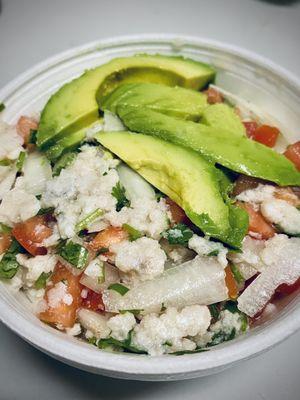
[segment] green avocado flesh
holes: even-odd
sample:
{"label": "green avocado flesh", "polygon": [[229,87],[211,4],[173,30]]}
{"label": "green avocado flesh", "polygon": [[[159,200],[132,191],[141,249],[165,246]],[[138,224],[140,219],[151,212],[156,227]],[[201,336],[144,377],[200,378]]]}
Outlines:
{"label": "green avocado flesh", "polygon": [[223,103],[218,104],[214,104],[207,107],[202,114],[201,123],[215,128],[219,128],[228,130],[241,136],[246,136],[246,131],[244,126],[241,120],[232,107]]}
{"label": "green avocado flesh", "polygon": [[108,110],[116,114],[116,109],[120,101],[123,106],[125,106],[129,103],[130,107],[138,108],[145,107],[152,110],[160,112],[164,114],[188,120],[198,121],[208,106],[206,94],[189,89],[178,87],[170,87],[158,84],[147,83],[125,84],[120,86],[110,95],[103,99],[102,106],[101,105],[102,110]]}
{"label": "green avocado flesh", "polygon": [[217,127],[209,126],[199,123],[177,119],[149,109],[131,107],[127,102],[126,106],[118,105],[117,109],[117,113],[125,126],[129,129],[133,131],[156,136],[167,141],[175,143],[192,149],[198,152],[211,162],[219,164],[234,171],[247,175],[260,178],[274,182],[281,186],[296,185],[300,185],[300,174],[292,163],[282,155],[263,145],[240,135],[235,134],[228,130]]}
{"label": "green avocado flesh", "polygon": [[[155,187],[168,196],[184,209],[187,215],[192,221],[197,226],[206,234],[219,239],[235,247],[239,247],[247,229],[248,219],[242,209],[236,214],[236,208],[229,209],[220,192],[219,180],[221,172],[191,149],[184,148],[154,137],[130,132],[105,132],[96,134],[96,139],[105,147],[114,153]],[[232,218],[234,221],[231,226]]]}
{"label": "green avocado flesh", "polygon": [[108,63],[87,71],[78,78],[64,85],[51,97],[42,111],[37,137],[37,145],[43,150],[55,145],[56,141],[67,135],[77,132],[97,120],[99,116],[99,105],[104,97],[122,83],[143,82],[159,83],[169,86],[179,86],[199,90],[213,80],[216,72],[208,65],[181,57],[176,57],[156,55],[137,55],[131,57],[114,59]]}

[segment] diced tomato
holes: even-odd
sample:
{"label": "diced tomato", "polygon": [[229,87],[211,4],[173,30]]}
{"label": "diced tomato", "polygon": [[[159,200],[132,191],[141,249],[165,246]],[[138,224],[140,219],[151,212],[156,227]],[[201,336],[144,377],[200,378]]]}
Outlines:
{"label": "diced tomato", "polygon": [[189,218],[188,218],[183,209],[179,206],[172,200],[170,198],[166,198],[166,202],[169,207],[173,222],[176,224],[180,223],[189,224],[190,222]]}
{"label": "diced tomato", "polygon": [[32,130],[37,130],[38,128],[38,122],[34,119],[29,117],[23,116],[21,116],[18,121],[16,126],[17,132],[23,139],[25,144],[27,144]]}
{"label": "diced tomato", "polygon": [[230,266],[228,265],[225,269],[225,282],[228,290],[228,294],[230,299],[236,299],[238,296],[238,287],[232,272]]}
{"label": "diced tomato", "polygon": [[[81,293],[82,287],[80,283],[80,275],[75,275],[67,268],[58,262],[51,277],[51,283],[48,287],[47,285],[44,299],[48,305],[48,309],[44,311],[39,314],[39,318],[43,321],[49,323],[55,324],[59,324],[66,328],[67,327],[71,327],[75,324],[77,310],[81,305]],[[48,296],[49,292],[55,285],[62,281],[68,286],[66,292],[72,296],[72,300],[71,304],[66,304],[62,299],[55,308],[49,306],[48,300],[49,302]]]}
{"label": "diced tomato", "polygon": [[261,125],[256,129],[251,138],[254,140],[271,148],[275,146],[278,136],[280,132],[276,127],[274,127],[267,125]]}
{"label": "diced tomato", "polygon": [[90,309],[94,311],[101,311],[101,312],[105,310],[105,308],[102,297],[102,294],[96,292],[90,289],[86,288],[84,289],[88,292],[87,293],[86,297],[82,298],[82,307]]}
{"label": "diced tomato", "polygon": [[10,233],[1,233],[0,236],[0,255],[6,252],[10,246],[12,240],[11,235]]}
{"label": "diced tomato", "polygon": [[263,217],[259,211],[255,211],[253,207],[248,203],[244,203],[238,202],[237,205],[247,211],[247,212],[249,216],[249,224],[248,233],[251,232],[255,233],[260,235],[261,239],[268,239],[274,236],[275,232],[275,230]]}
{"label": "diced tomato", "polygon": [[300,288],[300,277],[295,283],[291,285],[283,284],[279,286],[276,290],[276,292],[283,295],[287,295],[291,294],[296,291]]}
{"label": "diced tomato", "polygon": [[89,246],[92,250],[97,251],[104,248],[109,248],[113,244],[121,242],[127,239],[128,235],[126,231],[119,227],[116,227],[110,226],[97,234],[93,240],[89,243]]}
{"label": "diced tomato", "polygon": [[293,163],[300,172],[300,141],[297,142],[291,145],[289,145],[284,153],[285,156]]}
{"label": "diced tomato", "polygon": [[210,87],[210,88],[203,92],[207,95],[207,102],[210,104],[222,103],[223,102],[223,98],[222,95],[219,91],[215,89]]}
{"label": "diced tomato", "polygon": [[258,126],[257,122],[253,121],[244,121],[243,124],[246,130],[246,134],[248,138],[253,138],[253,136],[256,131],[258,127]]}
{"label": "diced tomato", "polygon": [[31,218],[24,222],[16,224],[12,230],[12,234],[15,238],[30,254],[34,255],[42,255],[47,254],[47,250],[42,244],[45,239],[52,235],[52,229],[47,226],[47,215],[41,215],[39,216],[35,216]]}

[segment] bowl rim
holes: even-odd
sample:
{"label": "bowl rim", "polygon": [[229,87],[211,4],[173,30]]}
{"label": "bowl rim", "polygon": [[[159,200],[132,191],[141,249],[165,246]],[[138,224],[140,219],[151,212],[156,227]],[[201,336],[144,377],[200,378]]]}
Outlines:
{"label": "bowl rim", "polygon": [[[0,290],[0,318],[2,322],[19,336],[40,350],[68,364],[93,372],[125,378],[157,380],[162,379],[180,379],[209,374],[225,368],[241,360],[248,359],[273,347],[300,329],[300,307],[295,307],[271,323],[272,329],[265,329],[255,335],[246,335],[242,340],[235,340],[223,347],[215,348],[211,351],[177,357],[166,355],[157,357],[112,353],[97,350],[88,345],[83,356],[79,350],[77,340],[66,342],[66,334],[55,335],[50,330],[46,330],[42,324],[34,324],[13,307],[9,303]],[[240,57],[266,69],[280,77],[300,92],[300,80],[293,73],[269,60],[251,51],[243,49],[238,46],[224,43],[209,39],[176,34],[152,34],[118,36],[113,38],[98,40],[72,48],[52,56],[30,68],[7,84],[0,91],[0,98],[4,100],[22,85],[45,70],[79,55],[94,50],[112,46],[119,46],[123,44],[146,43],[152,42],[173,44],[179,42],[185,45],[207,46]]]}

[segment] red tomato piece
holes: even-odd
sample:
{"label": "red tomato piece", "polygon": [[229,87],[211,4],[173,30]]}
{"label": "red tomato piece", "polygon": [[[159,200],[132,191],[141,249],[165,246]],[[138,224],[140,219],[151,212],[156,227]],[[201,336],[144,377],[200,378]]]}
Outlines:
{"label": "red tomato piece", "polygon": [[[76,320],[76,314],[78,309],[81,305],[81,294],[82,286],[80,282],[81,275],[75,275],[67,268],[58,262],[51,277],[51,283],[49,286],[47,285],[45,294],[44,299],[47,302],[48,306],[47,310],[40,313],[39,317],[42,321],[53,324],[59,324],[66,328],[73,326]],[[55,285],[62,281],[67,285],[66,294],[72,295],[72,300],[71,304],[67,304],[62,300],[54,307],[49,307],[49,300],[48,296],[51,289],[53,289]]]}
{"label": "red tomato piece", "polygon": [[289,145],[284,153],[285,157],[286,157],[294,164],[296,168],[300,171],[300,141],[297,142],[291,145]]}
{"label": "red tomato piece", "polygon": [[6,252],[10,246],[12,239],[10,233],[1,233],[0,236],[0,255]]}
{"label": "red tomato piece", "polygon": [[24,222],[16,224],[12,230],[12,234],[15,238],[30,254],[34,255],[42,255],[47,254],[47,249],[42,244],[45,239],[52,235],[52,229],[47,226],[47,215],[41,215],[39,216],[35,216],[31,218]]}
{"label": "red tomato piece", "polygon": [[110,226],[97,234],[93,240],[89,243],[89,246],[92,250],[97,251],[101,249],[102,248],[109,248],[113,244],[118,243],[128,238],[128,235],[126,231],[119,227],[116,227]]}
{"label": "red tomato piece", "polygon": [[255,131],[252,135],[251,138],[256,141],[271,148],[275,146],[278,136],[280,132],[276,127],[274,127],[267,125],[260,125]]}
{"label": "red tomato piece", "polygon": [[253,138],[253,136],[258,127],[258,126],[257,122],[253,121],[244,121],[243,124],[246,130],[247,137],[249,138]]}
{"label": "red tomato piece", "polygon": [[25,144],[27,144],[32,130],[37,130],[38,128],[38,122],[34,119],[29,117],[23,116],[21,116],[18,121],[16,126],[17,132],[23,139]]}
{"label": "red tomato piece", "polygon": [[281,294],[283,295],[287,295],[291,294],[296,291],[300,288],[300,277],[295,283],[291,285],[285,284],[280,285],[276,290],[276,292]]}
{"label": "red tomato piece", "polygon": [[217,90],[213,88],[210,87],[210,88],[203,92],[207,95],[207,102],[210,104],[222,103],[223,101],[223,97],[221,93]]}
{"label": "red tomato piece", "polygon": [[82,298],[82,307],[85,308],[90,309],[94,311],[101,311],[101,312],[105,311],[105,308],[102,297],[102,294],[96,292],[90,289],[86,288],[83,288],[88,291],[86,297]]}
{"label": "red tomato piece", "polygon": [[181,223],[188,224],[190,223],[190,221],[182,208],[175,203],[174,201],[169,198],[166,198],[166,202],[169,207],[170,212],[172,216],[172,220],[173,220],[175,224]]}
{"label": "red tomato piece", "polygon": [[255,211],[253,207],[250,204],[246,203],[242,203],[238,202],[237,205],[247,211],[247,212],[249,216],[249,224],[248,233],[251,232],[256,233],[260,235],[261,239],[268,239],[274,236],[275,232],[275,230],[272,225],[267,222],[259,211]]}

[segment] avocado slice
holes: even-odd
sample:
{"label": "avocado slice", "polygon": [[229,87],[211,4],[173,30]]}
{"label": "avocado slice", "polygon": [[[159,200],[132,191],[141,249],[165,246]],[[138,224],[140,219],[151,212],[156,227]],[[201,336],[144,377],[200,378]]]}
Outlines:
{"label": "avocado slice", "polygon": [[[240,220],[235,223],[233,230],[230,223],[231,217],[229,208],[226,204],[220,192],[219,180],[222,173],[193,150],[182,147],[151,136],[133,133],[128,132],[101,132],[96,135],[96,139],[105,147],[114,153],[150,183],[168,196],[185,210],[186,214],[192,221],[197,226],[206,234],[223,241],[235,247],[239,246],[247,230],[248,220],[243,212],[239,214]],[[239,229],[237,225],[242,222]]]}
{"label": "avocado slice", "polygon": [[218,127],[208,126],[190,121],[185,121],[148,109],[131,107],[127,102],[126,106],[119,104],[117,108],[117,113],[126,127],[130,130],[156,136],[163,139],[192,149],[198,152],[211,162],[219,164],[236,172],[274,182],[281,186],[300,185],[300,174],[292,163],[287,158],[268,147],[242,136],[235,134],[230,131]]}
{"label": "avocado slice", "polygon": [[244,126],[241,120],[232,107],[224,103],[217,103],[219,104],[214,104],[207,107],[202,114],[201,123],[210,126],[217,128],[225,129],[237,134],[241,136],[246,136],[246,131]]}
{"label": "avocado slice", "polygon": [[87,71],[82,75],[61,87],[48,101],[42,112],[37,137],[37,145],[42,149],[46,149],[64,136],[76,132],[97,120],[99,116],[98,110],[103,98],[122,83],[137,82],[147,82],[160,83],[169,86],[179,86],[199,90],[213,80],[215,76],[215,72],[209,65],[181,57],[143,54],[125,58],[116,58],[108,63]]}
{"label": "avocado slice", "polygon": [[114,113],[116,113],[116,108],[120,102],[125,107],[128,103],[131,107],[138,108],[143,107],[182,119],[197,121],[199,121],[208,106],[207,100],[207,96],[203,93],[192,90],[179,87],[169,87],[161,84],[145,83],[130,83],[121,85],[110,94],[103,99],[101,110],[109,110]]}

